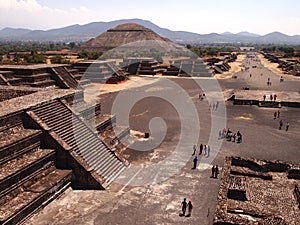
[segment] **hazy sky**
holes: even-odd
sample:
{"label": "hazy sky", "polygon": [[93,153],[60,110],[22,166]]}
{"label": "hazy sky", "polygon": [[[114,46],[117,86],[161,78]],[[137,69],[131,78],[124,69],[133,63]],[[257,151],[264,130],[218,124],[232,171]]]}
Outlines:
{"label": "hazy sky", "polygon": [[227,31],[235,33],[242,31],[246,31],[259,34],[266,34],[274,31],[278,31],[291,35],[300,34],[300,0],[208,0],[183,0],[179,1],[157,0],[130,0],[132,1],[111,0],[104,1],[90,0],[0,0],[0,29],[6,27],[38,29],[45,29],[58,28],[74,24],[85,24],[90,22],[107,21],[122,19],[138,18],[152,21],[159,26],[173,30],[181,30],[194,32],[202,34],[215,32],[220,33]]}

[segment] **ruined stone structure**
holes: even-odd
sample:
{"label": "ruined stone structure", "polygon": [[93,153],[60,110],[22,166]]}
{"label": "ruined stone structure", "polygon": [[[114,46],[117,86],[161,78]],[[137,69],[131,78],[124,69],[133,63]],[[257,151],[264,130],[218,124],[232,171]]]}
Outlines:
{"label": "ruined stone structure", "polygon": [[117,83],[124,80],[128,79],[128,74],[124,69],[117,66],[115,61],[93,60],[95,61],[86,61],[78,62],[72,65],[73,70],[77,70],[79,75],[80,73],[81,80],[81,84],[84,84],[92,82],[109,83]]}
{"label": "ruined stone structure", "polygon": [[60,195],[69,186],[79,189],[104,189],[126,168],[127,162],[120,157],[115,147],[115,143],[130,134],[128,128],[113,129],[115,125],[115,117],[101,114],[101,103],[94,105],[87,104],[83,99],[83,92],[70,89],[59,89],[49,88],[45,89],[24,87],[0,86],[1,93],[6,93],[1,97],[0,108],[0,199],[0,224],[14,224],[26,218],[32,213]]}
{"label": "ruined stone structure", "polygon": [[294,221],[300,221],[299,195],[300,175],[300,164],[277,161],[270,161],[251,159],[236,157],[227,157],[223,169],[222,183],[219,192],[218,200],[214,220],[214,225],[239,225],[250,224],[271,225],[282,225],[295,224]]}
{"label": "ruined stone structure", "polygon": [[225,53],[220,53],[220,57],[215,58],[217,57],[207,59],[205,60],[210,69],[215,73],[213,74],[221,74],[224,72],[229,71],[231,67],[230,67],[229,63],[232,62],[233,62],[237,59],[237,55],[232,53],[227,53],[227,52]]}
{"label": "ruined stone structure", "polygon": [[274,63],[278,63],[278,68],[280,68],[287,74],[295,75],[296,76],[300,76],[300,61],[298,60],[285,60],[281,58],[283,57],[277,56],[273,54],[262,52],[263,56],[271,62]]}
{"label": "ruined stone structure", "polygon": [[41,64],[37,65],[2,65],[0,68],[0,84],[2,85],[21,86],[19,85],[25,86],[36,87],[40,88],[49,87],[56,87],[65,89],[70,88],[76,89],[78,86],[78,81],[81,77],[68,65],[54,65]]}

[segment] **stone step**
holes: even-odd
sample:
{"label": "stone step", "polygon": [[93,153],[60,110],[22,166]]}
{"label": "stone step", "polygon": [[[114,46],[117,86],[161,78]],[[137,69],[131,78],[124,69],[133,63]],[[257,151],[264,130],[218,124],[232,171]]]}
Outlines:
{"label": "stone step", "polygon": [[25,85],[33,87],[48,87],[53,86],[57,83],[53,80],[43,80],[45,81],[40,81],[32,83],[25,84]]}
{"label": "stone step", "polygon": [[53,150],[45,150],[37,149],[34,151],[32,151],[25,154],[4,164],[3,163],[0,167],[0,192],[3,191],[11,185],[19,181],[24,179],[32,173],[37,170],[41,168],[47,163],[51,161],[54,161],[55,157],[55,151]]}
{"label": "stone step", "polygon": [[[22,126],[22,112],[16,112],[16,113],[3,116],[0,119],[0,132],[1,132],[10,128],[17,126]],[[1,140],[0,142],[1,144]]]}
{"label": "stone step", "polygon": [[43,206],[47,204],[62,193],[66,188],[70,186],[71,176],[72,175],[70,170],[64,170],[52,169],[51,172],[43,174],[43,176],[38,176],[37,179],[33,179],[9,194],[5,196],[0,199],[0,224],[17,224],[29,215]]}
{"label": "stone step", "polygon": [[40,140],[41,136],[40,136],[42,132],[38,130],[29,130],[32,131],[36,131],[34,132],[27,132],[27,136],[20,136],[16,133],[17,138],[13,138],[14,142],[12,143],[10,142],[0,148],[0,165],[1,165],[22,155],[23,154],[28,152],[40,146]]}
{"label": "stone step", "polygon": [[111,126],[114,126],[116,122],[116,116],[114,115],[103,114],[99,114],[92,118],[88,121],[88,124],[94,124],[96,129],[98,132],[102,132],[107,129],[111,128]]}
{"label": "stone step", "polygon": [[51,80],[51,74],[49,73],[40,73],[40,74],[24,75],[19,75],[17,74],[13,76],[17,78],[22,78],[24,82],[28,82],[30,83],[46,80]]}

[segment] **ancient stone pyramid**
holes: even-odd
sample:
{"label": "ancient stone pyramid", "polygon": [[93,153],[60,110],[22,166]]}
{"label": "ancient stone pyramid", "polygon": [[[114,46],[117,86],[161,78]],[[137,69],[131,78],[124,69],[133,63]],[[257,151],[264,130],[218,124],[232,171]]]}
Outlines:
{"label": "ancient stone pyramid", "polygon": [[122,24],[112,29],[110,29],[100,35],[96,37],[91,39],[81,46],[79,47],[79,51],[83,50],[94,51],[107,51],[116,47],[126,44],[139,41],[154,40],[172,42],[166,38],[161,36],[149,29],[141,25],[134,23],[125,23],[127,24]]}

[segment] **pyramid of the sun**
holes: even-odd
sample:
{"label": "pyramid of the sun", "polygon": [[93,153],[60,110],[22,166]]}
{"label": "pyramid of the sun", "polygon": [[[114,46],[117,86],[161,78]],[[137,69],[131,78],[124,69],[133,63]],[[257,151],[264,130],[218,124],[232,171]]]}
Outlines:
{"label": "pyramid of the sun", "polygon": [[152,40],[172,42],[166,38],[161,36],[149,29],[141,25],[134,23],[125,23],[127,24],[122,24],[112,29],[110,29],[100,35],[96,37],[91,39],[84,44],[78,48],[78,50],[99,51],[107,51],[122,45],[134,42]]}

